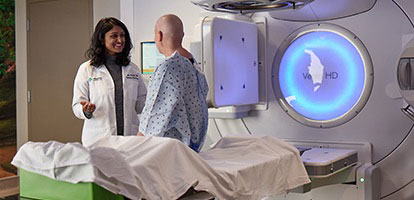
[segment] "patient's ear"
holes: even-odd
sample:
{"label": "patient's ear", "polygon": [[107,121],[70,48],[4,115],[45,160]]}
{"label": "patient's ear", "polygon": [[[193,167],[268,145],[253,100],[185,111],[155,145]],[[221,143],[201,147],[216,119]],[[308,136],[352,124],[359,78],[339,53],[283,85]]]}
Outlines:
{"label": "patient's ear", "polygon": [[163,33],[160,31],[157,32],[158,41],[160,41],[160,43],[163,39]]}

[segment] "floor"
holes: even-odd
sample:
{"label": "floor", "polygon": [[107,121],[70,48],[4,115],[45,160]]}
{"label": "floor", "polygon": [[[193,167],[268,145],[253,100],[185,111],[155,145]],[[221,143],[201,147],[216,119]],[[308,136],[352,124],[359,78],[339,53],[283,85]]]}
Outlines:
{"label": "floor", "polygon": [[20,199],[19,196],[20,195],[13,195],[15,196],[3,197],[5,198],[0,198],[0,200],[16,200]]}
{"label": "floor", "polygon": [[[13,166],[10,165],[10,163],[16,153],[16,146],[17,145],[14,144],[10,145],[0,146],[0,178],[2,178],[10,176],[14,176],[16,174],[14,174],[9,171],[13,171]],[[6,168],[7,170],[7,171],[5,170]]]}

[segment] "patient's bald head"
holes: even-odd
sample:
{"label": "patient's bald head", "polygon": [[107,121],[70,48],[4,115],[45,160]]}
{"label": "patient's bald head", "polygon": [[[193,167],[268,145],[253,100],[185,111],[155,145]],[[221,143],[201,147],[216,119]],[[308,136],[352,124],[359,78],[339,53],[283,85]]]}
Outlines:
{"label": "patient's bald head", "polygon": [[175,15],[171,14],[166,14],[168,15],[164,15],[157,20],[155,27],[155,35],[154,39],[161,53],[163,53],[164,49],[167,48],[176,48],[181,47],[181,45],[183,38],[184,34],[183,29],[183,24],[179,17]]}
{"label": "patient's bald head", "polygon": [[170,37],[174,39],[181,39],[184,35],[183,28],[183,24],[179,17],[178,17],[175,15],[172,14],[168,14],[161,17],[157,20],[156,26],[156,30],[161,31],[165,36]]}

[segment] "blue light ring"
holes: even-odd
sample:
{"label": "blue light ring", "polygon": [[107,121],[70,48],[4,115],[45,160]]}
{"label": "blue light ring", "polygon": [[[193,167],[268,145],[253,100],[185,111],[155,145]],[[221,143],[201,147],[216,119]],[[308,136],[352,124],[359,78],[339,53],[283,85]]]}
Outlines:
{"label": "blue light ring", "polygon": [[[373,79],[374,74],[373,73],[372,62],[369,54],[362,42],[351,32],[337,25],[325,23],[327,24],[313,24],[307,25],[296,30],[285,39],[280,46],[274,58],[272,72],[272,79],[273,89],[280,105],[284,111],[288,113],[292,118],[303,124],[313,127],[328,128],[337,126],[347,122],[359,113],[365,105],[372,91]],[[363,63],[365,74],[364,83],[359,97],[350,109],[343,114],[335,118],[327,120],[314,120],[303,116],[297,112],[290,106],[289,106],[284,97],[281,90],[278,79],[279,71],[279,66],[288,47],[299,37],[310,32],[316,32],[319,31],[323,31],[335,33],[349,41],[357,51]]]}
{"label": "blue light ring", "polygon": [[[347,78],[352,80],[344,81],[350,83],[346,88],[344,94],[338,97],[339,100],[330,100],[335,104],[329,104],[323,105],[319,103],[315,103],[310,101],[304,96],[300,97],[301,93],[294,92],[296,91],[300,91],[299,86],[292,79],[294,72],[295,68],[291,66],[296,66],[296,61],[298,60],[299,54],[303,54],[304,49],[325,48],[327,47],[338,53],[335,54],[342,55],[345,59],[345,63],[348,63],[344,66],[349,66],[349,74],[355,74],[356,68],[352,61],[352,52],[348,52],[345,47],[334,43],[333,44],[329,43],[329,40],[325,41],[319,41],[318,38],[312,35],[307,35],[307,38],[300,37],[300,40],[293,41],[284,54],[281,63],[282,66],[286,66],[286,78],[284,79],[289,87],[287,93],[296,94],[296,99],[300,99],[298,102],[301,109],[296,109],[297,111],[304,110],[310,115],[313,113],[319,113],[321,112],[328,113],[332,111],[340,109],[341,106],[345,104],[347,99],[352,96],[353,90],[356,85],[356,81],[352,79],[352,75]],[[346,39],[341,37],[334,33],[326,31],[314,32],[317,33],[323,33],[327,34],[328,39],[333,39],[338,38],[342,40],[341,42],[345,41],[348,46],[350,42]],[[279,77],[283,78],[284,71],[279,70]],[[286,65],[282,65],[286,57],[289,58]],[[299,44],[303,44],[303,46],[297,46],[297,43],[294,44],[294,42],[299,42]],[[309,39],[309,43],[300,43],[308,39]],[[282,89],[283,96],[291,96],[289,95],[285,95],[285,93]],[[301,113],[307,117],[306,113]],[[289,51],[293,48],[293,52]],[[339,116],[336,113],[335,116]]]}
{"label": "blue light ring", "polygon": [[[303,50],[309,48],[311,48],[315,45],[311,44],[313,45],[305,46],[306,47],[296,49],[294,53],[291,54],[296,55],[292,57],[291,58],[288,54],[289,60],[287,66],[295,66],[296,61],[297,59],[293,58],[299,53],[303,52]],[[348,80],[347,82],[351,83],[347,88],[347,95],[343,96],[341,101],[336,103],[337,104],[343,104],[343,103],[347,97],[351,96],[352,91],[349,91],[353,88],[355,88],[356,82],[353,80]],[[339,50],[338,54],[349,54],[349,53],[345,51],[345,49],[340,46],[336,44],[331,44],[334,45],[333,49],[335,49]],[[292,85],[290,86],[295,89],[292,90],[298,90],[297,88],[297,84],[294,83],[292,79],[288,79],[287,84],[288,85]],[[293,73],[294,72],[290,69],[293,67],[285,67],[289,70],[286,74],[287,77],[292,77]],[[350,55],[347,55],[348,60],[347,65],[350,66],[354,66],[354,65],[350,59]],[[355,74],[355,67],[350,67],[350,74]],[[314,104],[314,103],[306,101],[306,104],[308,104],[312,106],[318,106]],[[289,51],[290,46],[287,51],[284,53],[286,53],[290,52]],[[279,71],[279,77],[281,73],[282,74],[284,73],[280,71]],[[287,55],[285,54],[282,59]],[[293,93],[297,94],[298,93],[292,92]],[[338,107],[339,105],[335,106]],[[323,42],[326,43],[326,42],[327,41]],[[284,93],[283,90],[282,93]]]}
{"label": "blue light ring", "polygon": [[[343,92],[347,95],[340,96],[336,99],[340,99],[338,100],[332,100],[333,104],[329,104],[325,106],[320,106],[317,102],[316,104],[305,100],[304,104],[310,104],[308,105],[318,107],[318,111],[329,112],[327,111],[339,109],[340,111],[340,108],[352,94],[352,88],[355,88],[355,81],[349,81],[347,82],[351,83],[346,89],[347,92]],[[336,120],[348,114],[351,109],[355,106],[359,99],[362,95],[362,89],[357,92],[359,95],[358,99],[353,102],[352,107],[348,108],[348,111],[345,112],[334,118],[327,120],[322,120],[312,119],[305,116],[308,120],[315,121],[323,121],[327,122]],[[348,54],[346,59],[348,60],[347,65],[350,66],[354,66],[354,64],[350,61],[349,56]],[[350,67],[349,70],[350,70],[350,74],[355,74],[354,71],[355,71],[355,67]],[[344,48],[335,48],[340,50],[344,55],[348,53],[342,49]],[[318,112],[312,111],[312,113],[316,113]],[[298,97],[299,100],[302,97]],[[335,44],[332,45],[336,46]]]}

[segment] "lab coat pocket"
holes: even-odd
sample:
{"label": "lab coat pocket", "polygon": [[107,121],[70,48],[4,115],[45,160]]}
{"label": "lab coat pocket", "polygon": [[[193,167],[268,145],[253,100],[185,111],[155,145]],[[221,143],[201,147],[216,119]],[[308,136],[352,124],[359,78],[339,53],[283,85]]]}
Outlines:
{"label": "lab coat pocket", "polygon": [[113,95],[113,87],[114,89],[113,83],[109,82],[113,80],[108,80],[104,77],[93,77],[91,81],[91,99],[94,95],[96,99],[104,96]]}
{"label": "lab coat pocket", "polygon": [[135,79],[128,79],[128,77],[124,83],[124,88],[126,88],[126,91],[123,91],[128,95],[126,95],[128,99],[133,100],[133,101],[137,100],[139,84],[139,80]]}

